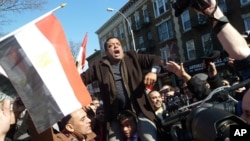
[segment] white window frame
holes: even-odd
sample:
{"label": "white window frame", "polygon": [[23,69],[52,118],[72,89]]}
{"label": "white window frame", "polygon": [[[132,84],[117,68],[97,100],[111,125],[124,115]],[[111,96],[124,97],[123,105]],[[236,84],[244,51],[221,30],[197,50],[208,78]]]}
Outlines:
{"label": "white window frame", "polygon": [[160,42],[173,38],[173,28],[172,21],[169,19],[163,22],[157,26],[157,33],[158,31],[159,40]]}
{"label": "white window frame", "polygon": [[[154,15],[155,17],[159,17],[161,15],[165,13],[169,10],[168,1],[169,0],[155,0],[151,1],[153,2]],[[162,7],[159,7],[160,6]]]}
{"label": "white window frame", "polygon": [[201,36],[201,37],[203,49],[204,54],[207,55],[213,51],[213,45],[211,39],[212,41],[211,36],[211,35],[212,34],[208,33]]}
{"label": "white window frame", "polygon": [[207,21],[207,17],[204,15],[197,13],[198,21],[199,24],[205,24]]}
{"label": "white window frame", "polygon": [[170,8],[168,4],[168,0],[164,0],[165,12],[169,11],[169,7]]}
{"label": "white window frame", "polygon": [[218,0],[218,5],[222,11],[223,12],[227,12],[228,8],[227,10],[227,6],[225,0]]}
{"label": "white window frame", "polygon": [[139,30],[141,28],[140,21],[140,17],[137,11],[134,15],[135,25],[136,30]]}
{"label": "white window frame", "polygon": [[131,26],[132,26],[132,22],[131,17],[129,17],[127,18],[130,24],[130,25],[127,23],[128,30],[128,34],[131,35],[131,31],[132,27]]}
{"label": "white window frame", "polygon": [[146,7],[145,9],[144,7],[143,12],[144,23],[149,23],[150,21],[148,11]]}
{"label": "white window frame", "polygon": [[196,50],[194,42],[194,40],[190,40],[186,42],[186,48],[188,60],[192,60],[196,59]]}
{"label": "white window frame", "polygon": [[138,42],[139,46],[139,49],[145,48],[145,45],[143,36],[139,36]]}
{"label": "white window frame", "polygon": [[250,4],[250,0],[240,0],[241,4],[241,6],[243,6],[249,4]]}
{"label": "white window frame", "polygon": [[169,56],[170,58],[170,52],[169,47],[167,44],[166,47],[160,49],[161,57],[166,61],[168,61]]}
{"label": "white window frame", "polygon": [[250,16],[245,17],[243,19],[246,32],[248,30],[250,30]]}
{"label": "white window frame", "polygon": [[190,11],[186,10],[181,14],[182,24],[184,33],[185,32],[189,30],[191,30],[191,22],[189,12]]}

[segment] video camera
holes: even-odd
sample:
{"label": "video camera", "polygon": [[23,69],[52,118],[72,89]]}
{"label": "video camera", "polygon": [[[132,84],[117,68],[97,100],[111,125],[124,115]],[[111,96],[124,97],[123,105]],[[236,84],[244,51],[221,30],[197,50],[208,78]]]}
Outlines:
{"label": "video camera", "polygon": [[202,11],[210,6],[209,0],[175,0],[175,2],[173,1],[171,2],[173,9],[174,7],[175,12],[175,16],[177,17],[181,15],[181,13],[189,7],[191,7],[198,10]]}
{"label": "video camera", "polygon": [[[174,101],[166,101],[166,105],[171,107],[165,109],[167,110],[162,113],[164,118],[160,123],[167,129],[172,141],[224,141],[225,138],[230,136],[230,125],[238,125],[243,127],[247,126],[246,122],[237,116],[236,117],[238,101],[234,99],[231,95],[237,89],[246,85],[250,83],[250,78],[238,84],[230,87],[226,86],[220,87],[212,91],[204,100],[193,103],[188,105],[188,102],[184,102],[183,96],[178,96],[174,98]],[[179,107],[176,105],[180,105]]]}

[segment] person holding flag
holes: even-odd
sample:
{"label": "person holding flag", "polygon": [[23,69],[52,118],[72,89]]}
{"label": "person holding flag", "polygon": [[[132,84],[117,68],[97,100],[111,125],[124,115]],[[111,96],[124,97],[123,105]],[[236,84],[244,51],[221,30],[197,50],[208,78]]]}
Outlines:
{"label": "person holding flag", "polygon": [[[35,129],[39,134],[51,127],[61,119],[75,110],[91,104],[91,97],[78,72],[75,66],[75,61],[69,47],[61,24],[54,14],[55,11],[65,6],[65,4],[61,4],[61,5],[48,12],[23,26],[12,32],[0,38],[0,64],[7,76],[13,86],[24,104],[34,125]],[[64,103],[70,103],[70,106],[69,106]]]}

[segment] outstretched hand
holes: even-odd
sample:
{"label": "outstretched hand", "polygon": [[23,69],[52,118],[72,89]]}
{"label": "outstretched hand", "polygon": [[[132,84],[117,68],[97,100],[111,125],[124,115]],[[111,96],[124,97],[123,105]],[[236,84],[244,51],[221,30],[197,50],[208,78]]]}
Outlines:
{"label": "outstretched hand", "polygon": [[168,61],[170,62],[167,62],[167,66],[166,69],[170,72],[175,73],[173,74],[177,75],[180,79],[181,77],[184,72],[182,71],[184,71],[183,66],[184,65],[180,65],[172,61]]}
{"label": "outstretched hand", "polygon": [[166,69],[170,72],[174,73],[176,75],[181,79],[182,79],[186,82],[191,79],[191,76],[186,72],[184,68],[183,63],[180,64],[180,65],[172,61],[168,61],[170,62],[167,62],[167,66]]}

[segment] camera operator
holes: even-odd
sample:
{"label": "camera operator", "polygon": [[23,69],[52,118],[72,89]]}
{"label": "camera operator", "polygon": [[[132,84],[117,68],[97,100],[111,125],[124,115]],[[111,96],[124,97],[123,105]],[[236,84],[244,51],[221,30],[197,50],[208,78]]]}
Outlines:
{"label": "camera operator", "polygon": [[168,95],[169,96],[174,95],[175,92],[173,87],[167,84],[163,85],[160,89],[159,92],[160,93],[163,100],[163,102],[165,102]]}
{"label": "camera operator", "polygon": [[[242,113],[241,118],[245,120],[249,126],[250,124],[250,89],[248,89],[243,97],[242,102]],[[231,139],[227,138],[223,141],[231,141],[229,140]]]}
{"label": "camera operator", "polygon": [[245,120],[246,120],[249,125],[250,125],[250,90],[249,88],[243,97],[242,104],[242,112],[243,112],[241,117]]}

